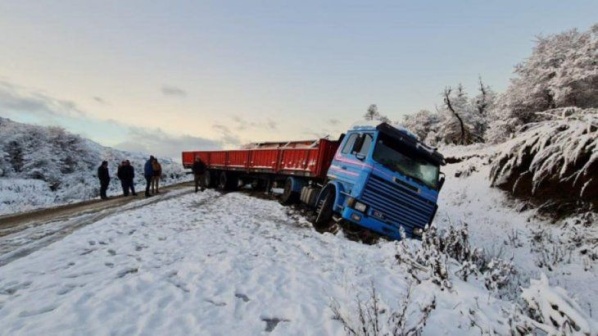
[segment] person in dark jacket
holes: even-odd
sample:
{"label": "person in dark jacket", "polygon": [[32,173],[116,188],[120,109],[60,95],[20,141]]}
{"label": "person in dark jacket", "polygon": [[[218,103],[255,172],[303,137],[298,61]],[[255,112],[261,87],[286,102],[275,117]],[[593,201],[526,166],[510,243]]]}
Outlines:
{"label": "person in dark jacket", "polygon": [[196,156],[194,164],[193,162],[192,171],[194,175],[195,186],[195,190],[196,194],[198,192],[198,188],[200,188],[202,192],[205,190],[205,175],[206,167],[205,163],[201,160],[199,156]]}
{"label": "person in dark jacket", "polygon": [[100,181],[100,195],[101,199],[108,199],[107,195],[106,194],[108,186],[109,186],[110,178],[108,166],[108,162],[104,160],[98,169],[97,174]]}
{"label": "person in dark jacket", "polygon": [[119,164],[117,171],[117,176],[121,183],[122,188],[124,197],[125,196],[128,196],[128,189],[125,180],[125,176],[124,169],[126,164],[125,161],[122,161],[121,164]]}
{"label": "person in dark jacket", "polygon": [[153,168],[152,164],[154,160],[154,156],[150,156],[150,157],[146,162],[144,166],[144,176],[146,180],[146,186],[145,195],[146,197],[150,197],[150,188],[152,180],[153,174]]}
{"label": "person in dark jacket", "polygon": [[137,195],[135,191],[134,184],[134,176],[135,178],[134,168],[131,164],[129,160],[126,160],[124,164],[123,171],[123,176],[125,183],[125,196],[127,196],[129,192],[130,189],[132,196],[136,196]]}

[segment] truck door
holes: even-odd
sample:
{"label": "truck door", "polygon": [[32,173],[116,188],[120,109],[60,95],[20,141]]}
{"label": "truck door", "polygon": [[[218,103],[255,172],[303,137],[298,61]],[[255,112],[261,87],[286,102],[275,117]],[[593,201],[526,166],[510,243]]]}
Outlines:
{"label": "truck door", "polygon": [[366,165],[364,162],[369,152],[373,139],[372,133],[356,133],[358,132],[349,134],[340,152],[335,157],[335,159],[331,167],[332,168],[331,173],[336,176],[340,180],[353,185]]}

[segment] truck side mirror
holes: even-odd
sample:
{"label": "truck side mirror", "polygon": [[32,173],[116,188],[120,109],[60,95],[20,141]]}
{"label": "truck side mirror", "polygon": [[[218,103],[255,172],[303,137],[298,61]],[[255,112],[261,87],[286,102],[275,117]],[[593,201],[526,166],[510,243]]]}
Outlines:
{"label": "truck side mirror", "polygon": [[439,179],[438,182],[438,189],[439,191],[442,187],[445,181],[445,177],[444,173],[440,173],[442,174]]}

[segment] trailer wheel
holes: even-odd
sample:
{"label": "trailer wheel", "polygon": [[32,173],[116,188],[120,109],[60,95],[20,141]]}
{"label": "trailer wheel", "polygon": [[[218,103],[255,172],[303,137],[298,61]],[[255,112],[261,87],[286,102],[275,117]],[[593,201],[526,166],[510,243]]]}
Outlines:
{"label": "trailer wheel", "polygon": [[214,188],[216,185],[215,181],[214,176],[216,173],[210,170],[207,170],[204,175],[204,181],[206,188]]}
{"label": "trailer wheel", "polygon": [[266,190],[267,186],[268,185],[266,180],[258,178],[257,178],[252,181],[251,186],[253,190],[260,191]]}
{"label": "trailer wheel", "polygon": [[224,171],[220,173],[219,182],[219,188],[223,190],[233,190],[237,188],[239,182],[238,177],[233,174],[229,172]]}
{"label": "trailer wheel", "polygon": [[298,194],[297,192],[293,192],[292,187],[293,182],[291,178],[287,178],[285,182],[283,194],[282,194],[280,199],[280,203],[284,205],[289,205],[295,203],[298,199]]}
{"label": "trailer wheel", "polygon": [[319,232],[328,232],[333,227],[335,223],[333,219],[333,208],[335,196],[334,187],[329,187],[327,193],[323,200],[320,203],[317,210],[317,215],[314,221],[314,228]]}

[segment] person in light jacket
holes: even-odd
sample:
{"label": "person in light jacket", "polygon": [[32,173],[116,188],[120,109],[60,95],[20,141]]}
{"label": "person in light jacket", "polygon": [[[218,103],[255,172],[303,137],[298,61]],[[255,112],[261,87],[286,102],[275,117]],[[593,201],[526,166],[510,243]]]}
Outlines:
{"label": "person in light jacket", "polygon": [[154,158],[154,160],[152,163],[153,176],[152,179],[152,193],[156,194],[159,193],[159,184],[162,173],[162,169],[160,164],[157,159],[158,158]]}

